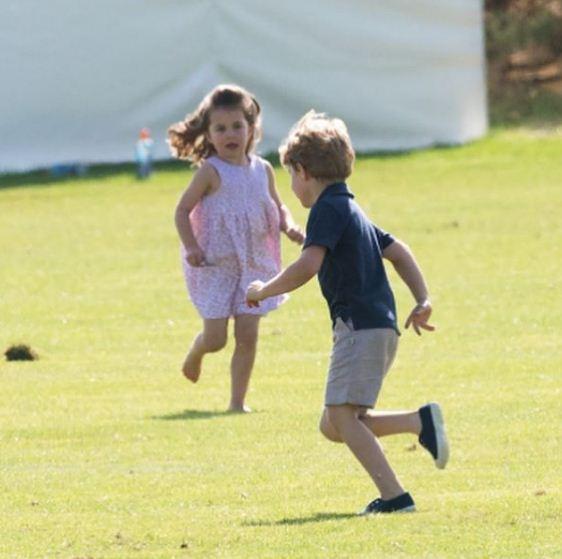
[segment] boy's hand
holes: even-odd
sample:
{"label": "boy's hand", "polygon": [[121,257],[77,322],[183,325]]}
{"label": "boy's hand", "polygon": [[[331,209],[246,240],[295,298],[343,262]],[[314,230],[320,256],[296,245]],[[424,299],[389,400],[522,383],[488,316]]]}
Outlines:
{"label": "boy's hand", "polygon": [[206,262],[205,260],[205,256],[202,250],[199,246],[194,246],[186,250],[186,259],[189,265],[195,267],[199,267],[204,266]]}
{"label": "boy's hand", "polygon": [[432,307],[430,301],[427,300],[416,305],[410,314],[405,324],[405,328],[408,329],[411,324],[417,335],[421,335],[420,328],[429,331],[434,331],[435,327],[431,325],[427,322],[432,312]]}
{"label": "boy's hand", "polygon": [[249,307],[259,307],[259,301],[264,298],[261,295],[261,291],[264,285],[264,282],[257,280],[251,283],[248,287],[246,293],[246,302]]}
{"label": "boy's hand", "polygon": [[292,224],[286,227],[285,232],[288,238],[292,241],[300,245],[304,243],[305,236],[301,228],[298,225]]}

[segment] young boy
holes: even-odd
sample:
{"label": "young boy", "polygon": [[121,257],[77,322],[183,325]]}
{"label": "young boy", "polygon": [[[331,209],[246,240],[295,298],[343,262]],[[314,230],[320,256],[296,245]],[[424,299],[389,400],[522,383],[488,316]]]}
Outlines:
{"label": "young boy", "polygon": [[411,326],[419,336],[423,330],[435,330],[428,322],[432,309],[423,275],[408,247],[370,222],[356,202],[344,181],[350,176],[355,156],[345,124],[340,120],[310,111],[294,127],[280,149],[281,161],[291,175],[292,189],[305,208],[310,208],[303,251],[300,258],[267,283],[257,281],[248,286],[247,303],[254,306],[266,298],[294,290],[318,274],[321,290],[328,304],[333,326],[334,339],[325,397],[325,408],[320,421],[320,431],[331,441],[345,443],[369,474],[381,494],[359,514],[369,514],[414,511],[416,506],[391,469],[377,438],[391,434],[410,433],[418,435],[420,444],[430,452],[438,468],[446,467],[449,451],[439,404],[431,403],[413,411],[389,412],[372,412],[385,376],[395,356],[399,332],[397,327],[394,297],[388,282],[382,259],[389,259],[417,301],[404,326]]}

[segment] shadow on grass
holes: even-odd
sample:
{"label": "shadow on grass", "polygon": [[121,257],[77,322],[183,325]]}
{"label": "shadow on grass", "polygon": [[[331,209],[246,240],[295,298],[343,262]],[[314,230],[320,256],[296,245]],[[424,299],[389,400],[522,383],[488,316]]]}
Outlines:
{"label": "shadow on grass", "polygon": [[241,525],[254,527],[259,526],[282,526],[299,525],[336,520],[341,520],[354,518],[358,518],[358,515],[353,513],[317,513],[313,515],[305,517],[285,518],[275,521],[247,521]]}
{"label": "shadow on grass", "polygon": [[223,416],[240,415],[234,412],[227,411],[197,410],[186,409],[186,410],[180,412],[151,417],[151,419],[169,421],[185,421],[203,419],[209,419],[215,417]]}

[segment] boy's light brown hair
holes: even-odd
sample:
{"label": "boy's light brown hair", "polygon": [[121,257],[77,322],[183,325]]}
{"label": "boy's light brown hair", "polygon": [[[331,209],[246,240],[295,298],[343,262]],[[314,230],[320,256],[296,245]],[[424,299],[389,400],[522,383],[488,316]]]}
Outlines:
{"label": "boy's light brown hair", "polygon": [[288,136],[279,149],[281,163],[286,167],[295,167],[300,164],[313,178],[321,180],[345,180],[352,172],[355,155],[346,125],[342,120],[335,118],[329,118],[324,114],[311,110],[302,117],[291,130]]}

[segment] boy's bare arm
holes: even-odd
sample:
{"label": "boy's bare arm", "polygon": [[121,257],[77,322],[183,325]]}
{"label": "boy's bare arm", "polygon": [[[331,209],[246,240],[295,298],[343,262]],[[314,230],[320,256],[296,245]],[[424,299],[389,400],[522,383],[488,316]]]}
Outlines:
{"label": "boy's bare arm", "polygon": [[396,240],[383,251],[383,257],[391,262],[399,275],[409,288],[417,303],[422,303],[428,299],[428,290],[420,268],[415,259],[414,255],[406,244],[399,240]]}
{"label": "boy's bare arm", "polygon": [[312,245],[303,250],[299,259],[285,269],[276,276],[267,282],[255,281],[251,283],[246,292],[246,298],[249,306],[258,306],[259,302],[264,299],[292,291],[303,285],[318,273],[322,264],[326,251],[325,247]]}
{"label": "boy's bare arm", "polygon": [[420,328],[430,331],[436,329],[427,322],[433,310],[429,298],[427,286],[420,268],[416,261],[414,256],[408,246],[401,241],[397,240],[383,250],[383,257],[391,262],[401,278],[409,288],[417,304],[411,312],[406,321],[405,326],[407,329],[411,324],[416,332],[420,336]]}

